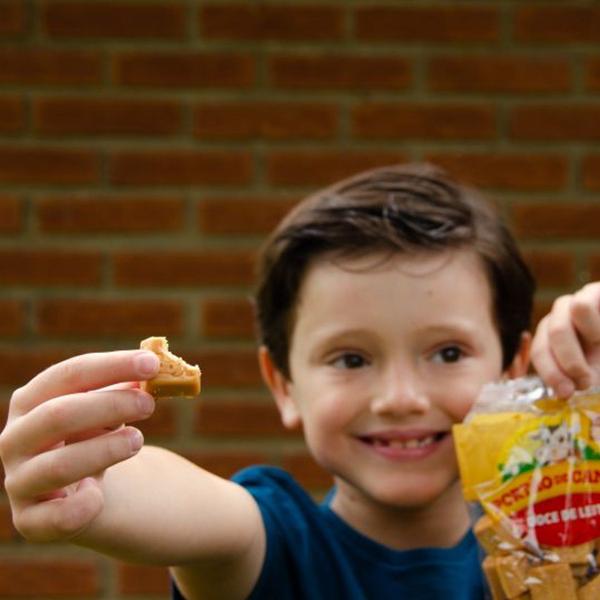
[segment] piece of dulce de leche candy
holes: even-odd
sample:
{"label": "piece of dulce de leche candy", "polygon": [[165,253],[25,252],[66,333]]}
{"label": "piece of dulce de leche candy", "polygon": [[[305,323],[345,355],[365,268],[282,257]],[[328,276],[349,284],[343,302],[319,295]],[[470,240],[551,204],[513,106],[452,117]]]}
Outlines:
{"label": "piece of dulce de leche candy", "polygon": [[507,598],[498,575],[496,563],[496,557],[487,555],[483,562],[482,567],[489,585],[490,592],[492,596],[492,600],[506,600]]}
{"label": "piece of dulce de leche candy", "polygon": [[600,575],[596,575],[596,576],[578,590],[578,600],[597,600],[600,596]]}
{"label": "piece of dulce de leche candy", "polygon": [[474,532],[481,546],[488,555],[507,554],[521,548],[521,543],[510,535],[504,528],[503,523],[493,523],[492,519],[487,515],[482,515],[474,525]]}
{"label": "piece of dulce de leche candy", "polygon": [[160,363],[159,371],[154,378],[140,383],[140,388],[154,396],[156,399],[177,396],[195,396],[200,393],[201,385],[201,372],[197,365],[192,366],[179,357],[171,353],[168,349],[168,343],[166,337],[149,337],[141,342],[140,349],[151,351],[158,356]]}
{"label": "piece of dulce de leche candy", "polygon": [[532,600],[578,600],[576,585],[568,564],[564,563],[557,563],[557,564],[538,566],[531,569],[528,584],[530,591]]}

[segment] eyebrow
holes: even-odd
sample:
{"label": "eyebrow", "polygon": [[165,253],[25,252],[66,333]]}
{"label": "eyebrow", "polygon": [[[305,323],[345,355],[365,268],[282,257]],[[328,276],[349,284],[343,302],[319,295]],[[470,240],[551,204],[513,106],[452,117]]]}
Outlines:
{"label": "eyebrow", "polygon": [[332,343],[341,342],[347,338],[366,337],[370,338],[377,337],[367,329],[361,328],[354,328],[346,329],[342,327],[332,327],[318,333],[316,337],[316,341],[313,345],[313,351],[320,351],[325,346]]}

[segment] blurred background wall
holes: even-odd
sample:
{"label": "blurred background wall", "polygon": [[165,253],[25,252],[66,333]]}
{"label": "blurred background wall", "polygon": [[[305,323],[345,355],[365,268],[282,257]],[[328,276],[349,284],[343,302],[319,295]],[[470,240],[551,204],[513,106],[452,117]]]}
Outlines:
{"label": "blurred background wall", "polygon": [[[299,436],[285,433],[260,382],[255,360],[250,303],[253,255],[266,233],[292,203],[316,188],[367,167],[404,160],[430,160],[483,189],[494,199],[516,232],[539,282],[537,314],[548,308],[554,297],[600,276],[600,148],[600,6],[593,2],[445,2],[303,1],[270,2],[166,0],[0,0],[0,418],[4,421],[10,392],[52,362],[83,351],[135,347],[145,335],[168,335],[173,350],[203,367],[203,403],[164,404],[143,428],[148,441],[170,447],[224,476],[251,462],[268,461],[289,468],[310,490],[323,490],[329,482],[306,456]],[[0,598],[142,599],[167,598],[166,571],[127,565],[70,547],[26,545],[13,530],[5,497],[0,495]]]}

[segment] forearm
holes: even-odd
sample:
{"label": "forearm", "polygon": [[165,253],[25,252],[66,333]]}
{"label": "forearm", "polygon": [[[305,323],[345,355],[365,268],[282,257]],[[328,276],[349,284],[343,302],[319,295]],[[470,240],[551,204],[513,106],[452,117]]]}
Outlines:
{"label": "forearm", "polygon": [[87,529],[74,539],[75,543],[125,560],[155,564],[173,565],[204,561],[227,561],[242,552],[246,543],[251,543],[253,528],[260,518],[250,496],[235,484],[220,478],[200,468],[179,456],[161,448],[144,447],[136,456],[107,470],[102,483],[105,501],[103,510]]}

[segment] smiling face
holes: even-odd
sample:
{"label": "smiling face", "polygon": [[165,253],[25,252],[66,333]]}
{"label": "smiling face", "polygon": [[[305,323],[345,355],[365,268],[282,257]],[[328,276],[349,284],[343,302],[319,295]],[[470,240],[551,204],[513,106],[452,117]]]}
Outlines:
{"label": "smiling face", "polygon": [[450,427],[463,419],[484,384],[502,376],[502,349],[493,317],[490,287],[480,260],[470,251],[456,251],[418,256],[395,255],[385,259],[380,255],[334,261],[322,259],[309,267],[300,292],[290,350],[291,381],[278,374],[272,388],[284,420],[289,427],[302,423],[307,443],[315,459],[335,477],[337,485],[336,506],[344,506],[344,496],[362,504],[411,509],[438,501],[451,489],[455,495],[458,476]]}

